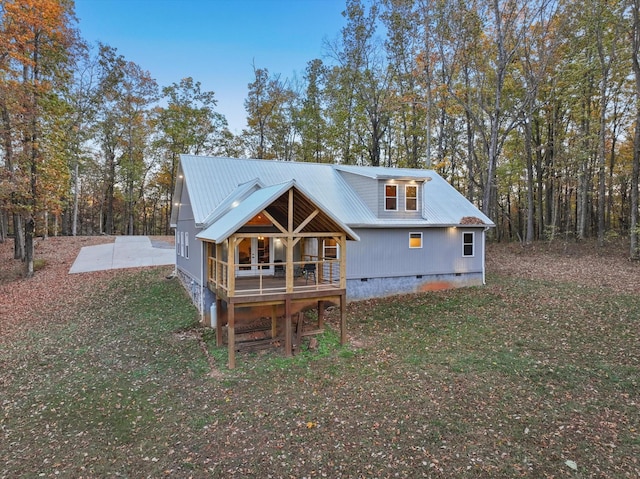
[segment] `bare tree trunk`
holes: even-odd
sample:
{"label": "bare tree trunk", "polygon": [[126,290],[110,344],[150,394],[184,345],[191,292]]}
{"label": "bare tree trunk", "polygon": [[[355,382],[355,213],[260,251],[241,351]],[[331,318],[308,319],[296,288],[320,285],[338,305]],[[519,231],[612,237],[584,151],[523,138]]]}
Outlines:
{"label": "bare tree trunk", "polygon": [[[471,203],[475,202],[475,194],[476,190],[475,185],[475,151],[474,146],[475,140],[472,119],[469,111],[465,108],[465,116],[467,160],[467,176],[468,174],[467,198]],[[465,66],[464,73],[466,103],[470,102],[469,95],[469,71]]]}
{"label": "bare tree trunk", "polygon": [[576,231],[578,239],[584,239],[585,237],[588,206],[587,208],[589,184],[588,177],[588,168],[587,161],[585,158],[579,166],[578,186],[576,206]]}
{"label": "bare tree trunk", "polygon": [[30,216],[25,222],[25,252],[26,250],[25,258],[26,268],[25,277],[30,278],[34,275],[34,242],[35,220]]}
{"label": "bare tree trunk", "polygon": [[79,203],[79,164],[77,160],[74,166],[73,179],[73,197],[72,220],[72,236],[76,236],[77,234],[78,213]]}
{"label": "bare tree trunk", "polygon": [[23,260],[25,257],[25,241],[23,225],[22,216],[19,214],[13,214],[14,238],[14,259],[18,259]]}
{"label": "bare tree trunk", "polygon": [[106,206],[103,231],[107,234],[110,235],[114,233],[114,206],[115,184],[115,172],[116,166],[115,153],[108,151],[107,156],[106,175],[107,173],[107,185],[105,198]]}
{"label": "bare tree trunk", "polygon": [[48,229],[49,231],[49,213],[46,209],[43,213],[43,223],[42,234],[43,238],[47,238],[49,234]]}
{"label": "bare tree trunk", "polygon": [[640,249],[638,243],[638,187],[640,172],[640,111],[636,117],[636,122],[634,140],[634,148],[633,163],[631,185],[630,227],[630,257],[635,260],[640,259]]}
{"label": "bare tree trunk", "polygon": [[527,183],[527,223],[525,237],[525,243],[531,243],[534,238],[534,215],[535,211],[534,200],[534,182],[532,143],[532,121],[530,108],[524,121],[525,139],[526,168],[527,172],[526,185]]}
{"label": "bare tree trunk", "polygon": [[638,185],[640,173],[640,104],[638,101],[640,94],[640,0],[633,0],[632,49],[632,63],[635,80],[636,98],[636,115],[634,143],[633,163],[631,185],[630,235],[630,257],[636,260],[640,259],[640,249],[638,245],[638,238],[639,234],[638,227]]}
{"label": "bare tree trunk", "polygon": [[597,237],[598,239],[598,246],[604,246],[605,224],[606,184],[606,174],[605,169],[606,157],[606,124],[608,104],[607,90],[609,81],[609,74],[611,63],[615,57],[615,50],[616,42],[612,41],[608,57],[604,49],[604,26],[602,22],[598,22],[596,37],[597,46],[602,78],[600,80],[600,107],[598,155],[598,201],[597,205],[598,227]]}
{"label": "bare tree trunk", "polygon": [[0,243],[4,243],[4,242],[8,236],[8,228],[7,213],[5,210],[1,210],[0,213]]}

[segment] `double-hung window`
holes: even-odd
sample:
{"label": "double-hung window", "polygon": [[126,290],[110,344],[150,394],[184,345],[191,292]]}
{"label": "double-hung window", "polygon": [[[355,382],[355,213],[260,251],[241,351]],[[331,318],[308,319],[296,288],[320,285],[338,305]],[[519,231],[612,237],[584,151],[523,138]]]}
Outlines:
{"label": "double-hung window", "polygon": [[417,211],[418,207],[417,200],[417,193],[418,189],[416,185],[406,185],[405,190],[405,211]]}
{"label": "double-hung window", "polygon": [[474,232],[463,232],[463,257],[474,257]]}
{"label": "double-hung window", "polygon": [[385,211],[397,211],[397,192],[398,190],[397,185],[391,184],[385,184]]}

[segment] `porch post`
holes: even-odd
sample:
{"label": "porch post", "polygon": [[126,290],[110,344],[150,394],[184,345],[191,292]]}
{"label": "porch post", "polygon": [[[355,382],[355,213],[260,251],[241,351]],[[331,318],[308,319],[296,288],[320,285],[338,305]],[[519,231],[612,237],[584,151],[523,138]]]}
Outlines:
{"label": "porch post", "polygon": [[223,259],[222,254],[222,243],[215,243],[215,251],[214,274],[214,281],[216,289],[221,288],[225,283],[223,274],[223,267],[222,263]]}
{"label": "porch post", "polygon": [[323,280],[324,264],[324,243],[325,237],[316,237],[317,247],[317,259],[318,263],[316,263],[316,285],[321,284]]}
{"label": "porch post", "polygon": [[285,356],[289,358],[292,354],[292,329],[291,306],[291,300],[289,296],[285,300]]}
{"label": "porch post", "polygon": [[341,331],[341,340],[340,338],[341,345],[347,344],[347,336],[346,313],[346,294],[342,293],[340,296],[340,311],[341,319],[340,317]]}
{"label": "porch post", "polygon": [[222,327],[222,300],[216,298],[216,346],[223,346]]}
{"label": "porch post", "polygon": [[235,369],[235,323],[235,303],[230,303],[227,310],[228,314],[228,365],[229,369]]}
{"label": "porch post", "polygon": [[228,239],[228,257],[227,280],[228,292],[227,291],[228,297],[235,296],[235,252],[237,237],[234,235]]}
{"label": "porch post", "polygon": [[340,285],[340,289],[346,290],[347,261],[346,255],[347,251],[347,246],[346,235],[340,235],[339,247],[339,263]]}
{"label": "porch post", "polygon": [[293,251],[294,247],[294,243],[293,239],[290,235],[282,242],[285,244],[286,252],[285,277],[286,275],[286,293],[292,293],[294,289],[294,283],[295,279],[294,274],[294,263],[293,265],[294,258]]}

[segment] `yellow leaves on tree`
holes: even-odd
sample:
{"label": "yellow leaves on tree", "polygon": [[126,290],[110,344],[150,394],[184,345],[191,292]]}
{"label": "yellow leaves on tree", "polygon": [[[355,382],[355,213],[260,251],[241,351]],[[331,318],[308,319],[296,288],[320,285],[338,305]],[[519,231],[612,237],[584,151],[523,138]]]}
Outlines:
{"label": "yellow leaves on tree", "polygon": [[69,2],[62,0],[0,0],[2,11],[2,26],[0,34],[2,49],[0,54],[3,58],[3,65],[8,66],[5,57],[31,68],[37,67],[39,49],[53,49],[58,50],[68,48],[73,40],[73,35],[68,25],[72,16]]}

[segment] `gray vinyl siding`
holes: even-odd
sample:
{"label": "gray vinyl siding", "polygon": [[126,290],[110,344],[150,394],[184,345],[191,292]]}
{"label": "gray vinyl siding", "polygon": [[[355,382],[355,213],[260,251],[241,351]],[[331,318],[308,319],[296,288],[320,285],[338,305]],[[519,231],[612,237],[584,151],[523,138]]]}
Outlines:
{"label": "gray vinyl siding", "polygon": [[[189,199],[187,188],[183,188],[181,201],[176,230],[176,267],[192,278],[199,279],[201,275],[201,265],[203,260],[202,249],[202,242],[195,237],[201,230],[195,226],[193,213]],[[189,257],[182,256],[179,244],[179,238],[181,233],[188,233],[189,239]]]}
{"label": "gray vinyl siding", "polygon": [[365,204],[372,212],[377,213],[378,209],[378,193],[376,186],[379,180],[341,171],[339,173]]}
{"label": "gray vinyl siding", "polygon": [[[484,258],[482,253],[484,249],[482,228],[399,228],[397,229],[358,229],[354,230],[360,237],[360,242],[349,242],[347,252],[347,279],[424,275],[459,274],[482,272]],[[462,232],[474,231],[474,257],[463,257]],[[409,248],[409,233],[423,233],[423,248]]]}
{"label": "gray vinyl siding", "polygon": [[[422,217],[421,213],[423,206],[423,194],[422,196],[423,187],[423,183],[410,183],[407,181],[401,181],[377,180],[378,184],[376,188],[378,196],[376,212],[379,218],[390,219],[418,219]],[[417,211],[405,211],[405,187],[410,184],[417,187]],[[389,211],[385,209],[385,185],[392,184],[397,186],[397,210],[391,210]]]}

